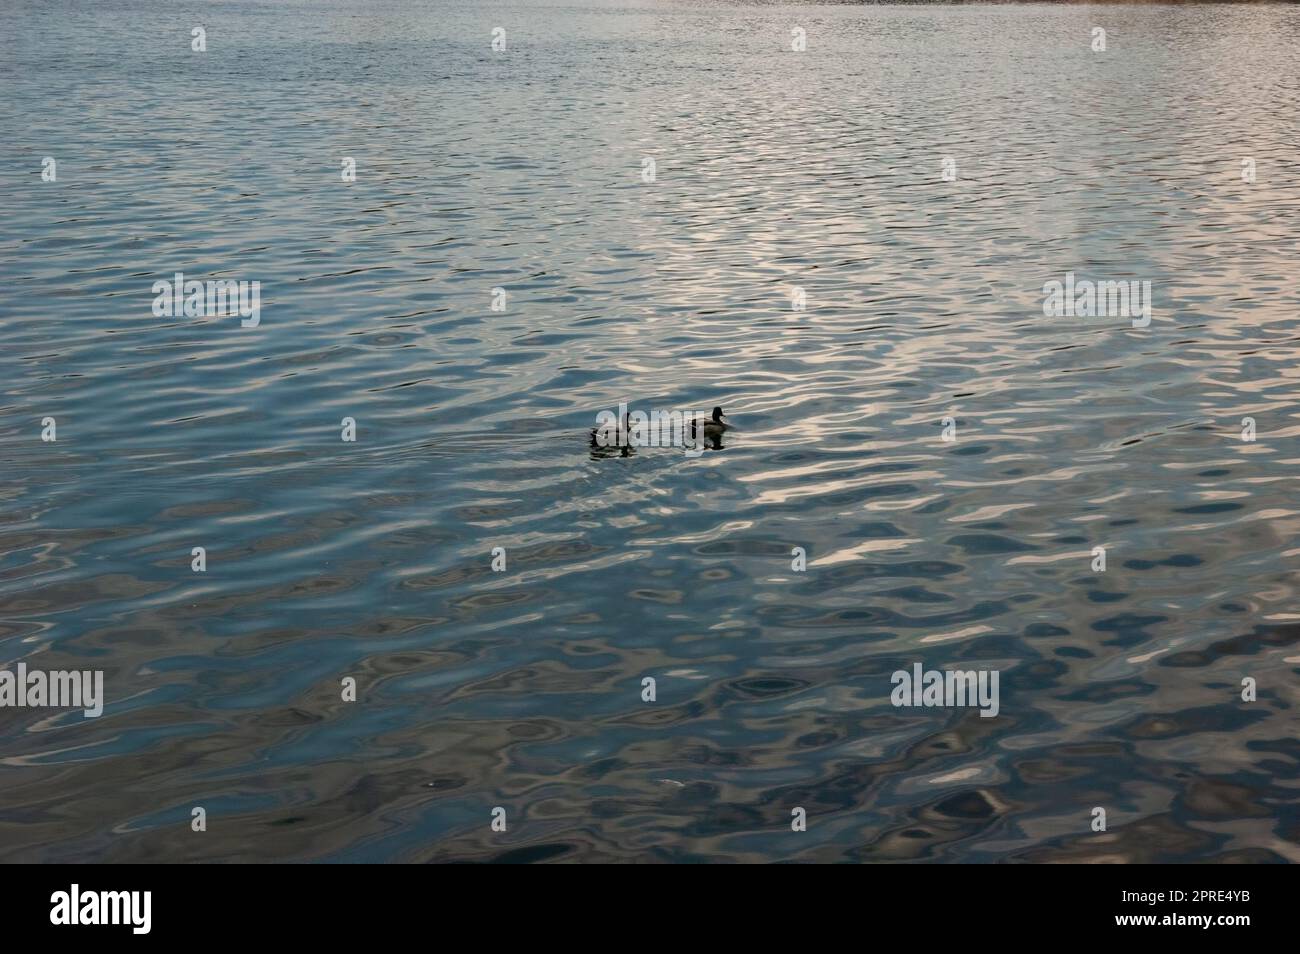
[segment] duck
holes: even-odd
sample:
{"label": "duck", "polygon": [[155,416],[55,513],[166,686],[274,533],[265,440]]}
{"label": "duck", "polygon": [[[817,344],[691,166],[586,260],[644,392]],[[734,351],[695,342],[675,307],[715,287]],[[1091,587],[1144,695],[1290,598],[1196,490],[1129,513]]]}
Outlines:
{"label": "duck", "polygon": [[[628,420],[626,415],[614,423],[606,423],[599,427],[590,430],[590,447],[606,447],[617,448],[625,445],[619,443],[619,436],[625,437],[629,432],[628,427]],[[613,443],[609,442],[613,437]]]}
{"label": "duck", "polygon": [[730,425],[721,419],[725,417],[722,407],[716,406],[712,411],[712,418],[694,418],[690,423],[692,439],[696,437],[698,430],[702,431],[705,438],[715,439],[720,437],[724,432],[731,429]]}

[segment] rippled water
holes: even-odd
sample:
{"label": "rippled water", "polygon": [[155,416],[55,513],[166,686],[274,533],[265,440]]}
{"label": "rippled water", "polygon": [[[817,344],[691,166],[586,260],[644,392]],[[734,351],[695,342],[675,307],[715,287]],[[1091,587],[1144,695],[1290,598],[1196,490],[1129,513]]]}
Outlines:
{"label": "rippled water", "polygon": [[[652,2],[525,6],[402,2],[142,4],[21,1],[0,7],[4,139],[0,446],[0,631],[5,667],[103,669],[108,706],[98,720],[67,710],[0,709],[0,860],[275,860],[1299,861],[1297,530],[1300,9],[1293,7],[765,7]],[[586,430],[622,400],[637,409],[725,407],[737,429],[697,460],[669,448],[593,454]],[[914,665],[1000,671],[1001,710],[894,708],[890,675]],[[152,283],[176,273],[261,281],[261,319],[154,317]],[[1155,318],[1043,318],[1043,284],[1065,276],[1151,281]],[[209,49],[190,51],[190,28],[203,25]],[[207,548],[207,572],[191,571],[192,547]],[[192,807],[206,808],[208,831],[191,832]],[[1094,806],[1108,810],[1108,832],[1091,831]],[[807,809],[807,832],[790,831],[793,807]],[[1093,547],[1107,547],[1107,572],[1092,572]],[[1096,24],[1107,29],[1107,52],[1089,49]]]}

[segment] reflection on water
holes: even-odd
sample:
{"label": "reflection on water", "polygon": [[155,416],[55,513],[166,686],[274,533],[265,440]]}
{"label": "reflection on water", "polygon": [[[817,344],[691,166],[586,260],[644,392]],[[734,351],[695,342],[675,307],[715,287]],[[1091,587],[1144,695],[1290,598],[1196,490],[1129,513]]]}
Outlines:
{"label": "reflection on water", "polygon": [[[189,52],[189,22],[126,3],[17,2],[0,9],[0,65],[13,107],[4,195],[0,524],[0,632],[6,666],[103,669],[108,705],[97,721],[66,710],[0,709],[0,857],[4,860],[504,860],[1091,861],[1298,860],[1296,717],[1297,364],[1296,7],[758,7],[657,3],[479,9],[470,3],[231,3],[204,14],[209,51]],[[594,454],[584,440],[597,412],[625,401],[644,407],[725,407],[739,429],[699,458],[659,447]],[[890,673],[917,664],[1001,672],[1001,712],[892,707]],[[1043,318],[1042,285],[1065,274],[1152,282],[1154,321]],[[261,281],[261,320],[153,317],[150,285],[173,274]],[[1109,52],[1089,50],[1092,18],[1105,15]],[[808,52],[789,51],[792,23],[807,29]],[[58,158],[57,183],[39,181],[43,156]],[[42,417],[57,418],[58,442],[40,442]],[[508,809],[508,832],[489,829],[492,807]],[[188,828],[195,805],[209,813],[204,836]],[[1094,806],[1108,809],[1108,832],[1090,831]],[[808,831],[789,831],[794,806],[808,810]],[[507,52],[489,49],[495,25],[507,29]],[[357,679],[358,701],[341,700],[342,677]]]}

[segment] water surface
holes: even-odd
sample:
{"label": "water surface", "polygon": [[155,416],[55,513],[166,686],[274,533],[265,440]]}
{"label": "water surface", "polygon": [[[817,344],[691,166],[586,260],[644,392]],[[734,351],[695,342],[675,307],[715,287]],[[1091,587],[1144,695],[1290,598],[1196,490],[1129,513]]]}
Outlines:
{"label": "water surface", "polygon": [[[64,710],[0,709],[0,861],[1298,861],[1296,692],[1300,334],[1296,326],[1300,9],[1284,6],[722,6],[688,3],[99,3],[18,1],[0,7],[4,228],[0,243],[0,646],[6,667],[103,669],[109,704],[99,720]],[[585,431],[621,400],[636,408],[727,409],[739,429],[697,461],[663,448],[593,456]],[[1117,318],[1044,319],[1041,286],[1066,275],[1151,281],[1155,316],[1145,330]],[[1000,671],[1001,713],[892,707],[890,673],[913,665]],[[261,281],[262,319],[153,317],[152,283],[175,273]],[[191,572],[192,547],[207,547],[207,572]],[[208,831],[190,831],[192,807],[207,809]],[[790,831],[792,807],[807,809],[808,831]],[[489,829],[492,807],[507,809],[507,832]],[[1107,28],[1107,52],[1089,48],[1096,23]],[[57,182],[40,181],[44,156],[57,158]],[[40,441],[43,417],[57,419],[57,442]],[[1093,547],[1107,547],[1107,572],[1092,572]]]}

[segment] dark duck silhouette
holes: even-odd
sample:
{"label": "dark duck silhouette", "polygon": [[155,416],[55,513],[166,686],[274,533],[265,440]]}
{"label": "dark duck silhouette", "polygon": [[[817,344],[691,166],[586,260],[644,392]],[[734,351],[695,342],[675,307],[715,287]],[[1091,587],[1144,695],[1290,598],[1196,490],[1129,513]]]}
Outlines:
{"label": "dark duck silhouette", "polygon": [[711,418],[695,418],[690,423],[691,435],[692,439],[697,439],[697,432],[702,433],[705,438],[716,441],[726,431],[731,429],[731,425],[721,420],[725,417],[722,407],[718,406],[713,409]]}

